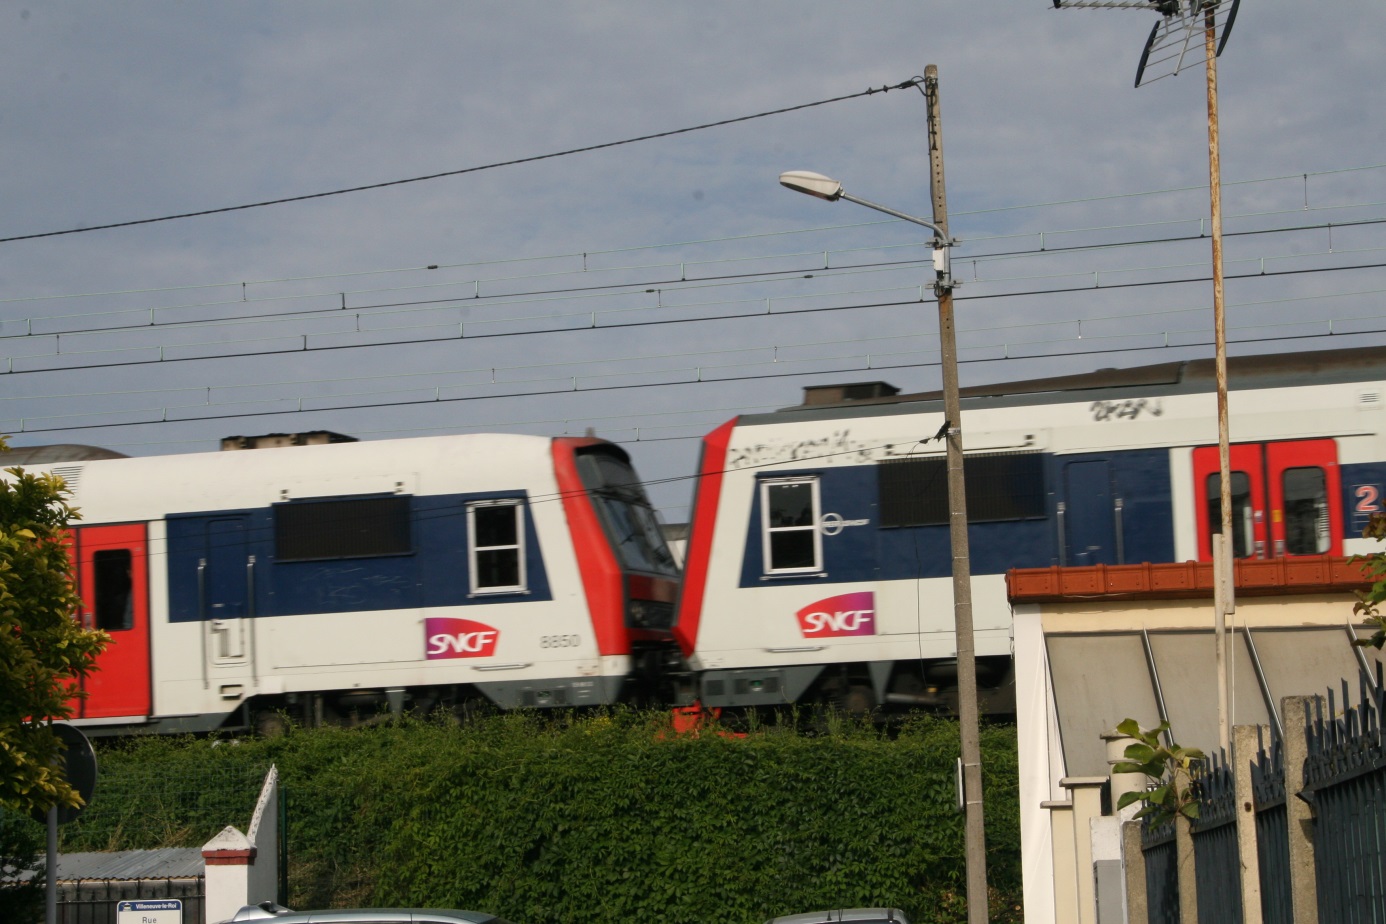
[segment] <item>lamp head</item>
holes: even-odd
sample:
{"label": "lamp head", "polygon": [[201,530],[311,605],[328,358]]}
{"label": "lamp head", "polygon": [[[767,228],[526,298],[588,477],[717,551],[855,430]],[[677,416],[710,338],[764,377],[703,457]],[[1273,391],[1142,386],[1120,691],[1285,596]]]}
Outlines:
{"label": "lamp head", "polygon": [[836,201],[843,193],[842,183],[821,174],[808,171],[789,171],[781,174],[779,180],[782,185],[790,189],[830,201]]}

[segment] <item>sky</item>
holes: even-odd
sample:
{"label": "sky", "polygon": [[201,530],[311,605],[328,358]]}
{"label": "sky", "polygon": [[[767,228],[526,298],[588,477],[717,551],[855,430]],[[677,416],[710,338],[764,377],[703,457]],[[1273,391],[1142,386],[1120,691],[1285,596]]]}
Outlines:
{"label": "sky", "polygon": [[[1212,355],[1207,87],[1202,64],[1134,88],[1137,59],[1158,15],[1147,9],[1054,9],[1050,0],[878,0],[861,3],[632,0],[366,3],[349,0],[208,4],[79,1],[0,7],[0,429],[17,446],[79,442],[137,455],[215,451],[222,436],[326,429],[370,440],[471,431],[601,435],[627,446],[667,520],[686,519],[700,436],[734,415],[797,404],[806,385],[881,380],[911,392],[939,387],[938,342],[928,231],[846,202],[828,203],[782,189],[777,175],[795,168],[833,175],[851,194],[931,219],[925,95],[906,83],[936,64],[963,385]],[[1230,355],[1386,344],[1386,56],[1386,5],[1376,0],[1245,0],[1216,69]],[[370,186],[379,188],[165,221],[145,220]]]}

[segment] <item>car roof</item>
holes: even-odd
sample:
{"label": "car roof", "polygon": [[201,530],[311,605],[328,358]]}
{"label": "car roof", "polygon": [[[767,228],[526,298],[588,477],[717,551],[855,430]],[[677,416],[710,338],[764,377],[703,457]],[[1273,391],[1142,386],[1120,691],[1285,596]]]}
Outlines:
{"label": "car roof", "polygon": [[391,908],[294,911],[269,903],[242,907],[226,924],[261,922],[268,924],[509,924],[502,919],[488,913],[453,909],[407,909]]}
{"label": "car roof", "polygon": [[853,908],[810,912],[787,915],[774,918],[766,924],[830,924],[860,922],[895,922],[895,924],[909,924],[908,917],[898,908]]}

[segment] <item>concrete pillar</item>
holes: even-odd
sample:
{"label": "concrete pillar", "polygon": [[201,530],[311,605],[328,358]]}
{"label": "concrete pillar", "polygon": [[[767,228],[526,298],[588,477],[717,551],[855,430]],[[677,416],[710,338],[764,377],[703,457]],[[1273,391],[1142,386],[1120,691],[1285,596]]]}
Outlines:
{"label": "concrete pillar", "polygon": [[1046,801],[1040,805],[1049,812],[1050,819],[1054,881],[1054,920],[1058,922],[1075,922],[1079,920],[1078,873],[1076,866],[1076,839],[1073,806],[1069,801]]}
{"label": "concrete pillar", "polygon": [[251,903],[250,874],[258,851],[245,835],[234,827],[228,825],[202,847],[205,869],[205,912],[207,921],[220,921],[229,919],[244,906]]}
{"label": "concrete pillar", "polygon": [[230,824],[204,845],[202,851],[205,868],[205,916],[207,921],[226,921],[244,906],[275,900],[278,882],[278,848],[277,769],[272,767],[267,775],[249,827],[248,836]]}
{"label": "concrete pillar", "polygon": [[[1122,794],[1129,792],[1141,792],[1146,788],[1148,781],[1144,774],[1137,772],[1123,774],[1111,773],[1111,789],[1110,794],[1111,804],[1114,812]],[[1112,767],[1126,760],[1125,751],[1128,746],[1137,743],[1136,739],[1126,736],[1115,730],[1111,730],[1100,735],[1105,744],[1108,767]]]}
{"label": "concrete pillar", "polygon": [[1073,825],[1075,833],[1075,869],[1077,885],[1078,911],[1077,924],[1096,924],[1096,891],[1091,832],[1093,819],[1103,816],[1102,794],[1110,779],[1105,776],[1067,777],[1060,780],[1061,787],[1068,790],[1073,808]]}
{"label": "concrete pillar", "polygon": [[1142,848],[1141,837],[1142,822],[1133,820],[1122,823],[1122,838],[1123,864],[1125,876],[1127,917],[1128,924],[1149,924],[1147,884],[1145,858]]}
{"label": "concrete pillar", "polygon": [[1121,855],[1121,818],[1115,815],[1106,815],[1090,819],[1090,839],[1093,863],[1093,874],[1095,886],[1095,924],[1125,924],[1124,901],[1124,885]]}
{"label": "concrete pillar", "polygon": [[1238,725],[1233,728],[1233,770],[1237,811],[1236,827],[1241,873],[1242,924],[1263,924],[1258,846],[1252,776],[1252,761],[1258,750],[1258,726]]}
{"label": "concrete pillar", "polygon": [[1313,834],[1313,812],[1311,806],[1299,797],[1304,785],[1304,767],[1307,757],[1306,720],[1315,713],[1315,704],[1322,708],[1322,698],[1315,696],[1291,696],[1281,700],[1281,714],[1283,718],[1285,755],[1285,796],[1289,844],[1290,877],[1293,920],[1298,924],[1318,924],[1317,892]]}
{"label": "concrete pillar", "polygon": [[1175,817],[1176,857],[1179,896],[1180,924],[1197,924],[1198,920],[1196,873],[1195,855],[1190,820],[1181,814]]}

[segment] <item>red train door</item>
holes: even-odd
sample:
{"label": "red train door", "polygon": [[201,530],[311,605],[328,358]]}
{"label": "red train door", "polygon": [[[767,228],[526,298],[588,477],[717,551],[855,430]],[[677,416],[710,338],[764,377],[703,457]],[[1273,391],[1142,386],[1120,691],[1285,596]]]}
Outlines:
{"label": "red train door", "polygon": [[80,718],[102,718],[149,715],[151,707],[150,650],[146,530],[144,524],[81,527],[77,532],[78,582],[82,605],[80,617],[83,625],[108,632],[112,640],[82,685],[89,695],[80,704]]}
{"label": "red train door", "polygon": [[[1291,555],[1342,555],[1342,512],[1334,502],[1341,494],[1335,442],[1329,439],[1231,445],[1229,457],[1233,516],[1233,542],[1236,558],[1264,558]],[[1200,560],[1212,560],[1211,537],[1220,523],[1220,488],[1218,447],[1196,447],[1193,452],[1195,506]]]}

